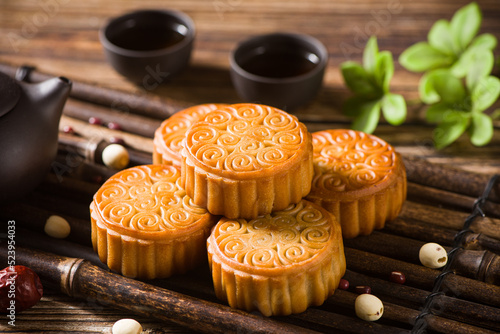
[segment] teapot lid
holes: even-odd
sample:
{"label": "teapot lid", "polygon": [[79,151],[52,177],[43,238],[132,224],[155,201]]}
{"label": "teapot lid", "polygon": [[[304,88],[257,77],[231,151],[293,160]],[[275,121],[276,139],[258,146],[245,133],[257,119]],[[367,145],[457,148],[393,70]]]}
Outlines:
{"label": "teapot lid", "polygon": [[14,79],[5,74],[0,72],[0,117],[6,114],[10,111],[15,107],[19,100],[21,95],[21,91],[20,87]]}

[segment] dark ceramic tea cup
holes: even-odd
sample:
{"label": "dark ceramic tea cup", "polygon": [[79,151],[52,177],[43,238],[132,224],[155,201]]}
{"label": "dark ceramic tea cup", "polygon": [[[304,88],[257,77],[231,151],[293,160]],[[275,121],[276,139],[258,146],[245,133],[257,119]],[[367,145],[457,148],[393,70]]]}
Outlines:
{"label": "dark ceramic tea cup", "polygon": [[273,33],[271,34],[257,36],[244,41],[233,50],[230,56],[231,78],[234,86],[241,98],[248,102],[266,104],[289,111],[306,104],[317,94],[321,86],[328,57],[327,51],[323,44],[312,36],[292,33]]}
{"label": "dark ceramic tea cup", "polygon": [[168,80],[186,67],[190,58],[195,32],[195,27],[191,18],[182,12],[171,10],[140,10],[111,19],[99,32],[99,37],[107,59],[116,71],[135,83],[142,85],[147,89],[153,89],[163,82]]}

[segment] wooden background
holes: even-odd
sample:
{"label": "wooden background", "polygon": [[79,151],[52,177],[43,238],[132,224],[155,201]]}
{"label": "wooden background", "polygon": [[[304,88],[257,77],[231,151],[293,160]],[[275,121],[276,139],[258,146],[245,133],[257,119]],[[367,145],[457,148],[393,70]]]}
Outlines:
{"label": "wooden background", "polygon": [[[395,60],[404,49],[415,43],[426,39],[427,32],[435,21],[441,18],[450,19],[455,10],[470,2],[465,0],[420,1],[398,0],[316,0],[312,1],[240,0],[195,0],[147,1],[51,0],[0,0],[0,63],[35,66],[39,71],[76,80],[127,91],[136,95],[153,94],[192,104],[215,102],[241,102],[232,86],[228,70],[228,55],[238,42],[252,35],[278,31],[300,32],[315,36],[325,44],[330,56],[322,90],[313,102],[295,113],[313,131],[327,127],[349,127],[349,121],[340,112],[341,103],[349,94],[344,85],[338,67],[345,60],[360,60],[363,48],[368,37],[377,34],[380,50],[392,50]],[[190,66],[182,74],[150,93],[119,76],[106,62],[98,38],[98,29],[111,17],[136,9],[143,8],[169,8],[183,11],[192,17],[197,27],[197,34]],[[408,72],[396,62],[396,70],[391,87],[394,92],[401,93],[409,100],[409,113],[407,122],[398,128],[382,124],[375,133],[395,146],[403,154],[424,157],[434,162],[451,163],[461,168],[486,173],[498,173],[500,169],[500,132],[497,125],[494,138],[489,145],[479,148],[472,146],[465,136],[445,150],[437,151],[433,148],[431,138],[433,127],[422,120],[423,107],[418,103],[417,86],[420,75]],[[10,331],[34,331],[43,329],[49,331],[108,332],[115,320],[133,315],[101,306],[92,301],[74,300],[50,288],[40,303],[34,308],[18,315],[16,328],[5,327],[4,319],[0,320],[0,329]],[[493,33],[500,41],[500,2],[496,0],[479,0],[479,4],[483,12],[482,32]],[[181,327],[139,318],[148,332],[186,332]],[[87,128],[84,124],[64,115],[60,127],[70,124],[84,133]]]}

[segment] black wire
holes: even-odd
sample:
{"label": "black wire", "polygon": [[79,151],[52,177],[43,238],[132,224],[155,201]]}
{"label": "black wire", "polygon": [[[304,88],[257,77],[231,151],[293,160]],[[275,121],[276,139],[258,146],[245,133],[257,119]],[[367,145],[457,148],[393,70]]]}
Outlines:
{"label": "black wire", "polygon": [[472,212],[465,220],[461,231],[457,232],[454,238],[453,248],[448,253],[448,261],[442,270],[442,272],[436,276],[433,287],[432,292],[425,298],[423,308],[415,320],[411,333],[418,334],[425,333],[427,326],[426,316],[432,313],[431,309],[435,297],[444,294],[441,289],[444,279],[447,275],[453,273],[451,269],[457,251],[462,248],[464,236],[471,231],[470,226],[475,219],[480,216],[483,217],[485,216],[483,209],[482,209],[493,187],[499,179],[500,175],[496,174],[490,178],[481,196],[477,198],[473,205]]}

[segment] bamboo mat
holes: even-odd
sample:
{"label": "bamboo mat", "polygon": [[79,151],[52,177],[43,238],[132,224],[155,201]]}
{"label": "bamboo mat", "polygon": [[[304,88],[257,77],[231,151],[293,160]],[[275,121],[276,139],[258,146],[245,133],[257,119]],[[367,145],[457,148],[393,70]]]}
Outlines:
{"label": "bamboo mat", "polygon": [[[339,64],[347,59],[360,60],[368,22],[376,30],[380,48],[392,51],[395,59],[409,45],[424,39],[433,22],[440,18],[450,18],[454,11],[469,2],[464,0],[435,2],[429,0],[416,2],[392,0],[320,1],[189,0],[155,1],[83,1],[66,0],[42,1],[17,0],[0,2],[0,62],[15,65],[34,65],[40,72],[65,76],[75,81],[124,91],[133,96],[158,96],[189,104],[212,102],[240,102],[229,80],[227,55],[237,42],[251,35],[274,31],[298,31],[314,35],[327,46],[330,56],[323,89],[312,103],[296,113],[311,131],[347,127],[350,121],[340,113],[341,103],[348,95],[339,73]],[[449,248],[471,209],[474,196],[441,191],[436,188],[411,182],[407,204],[398,219],[373,235],[346,242],[349,272],[346,276],[353,284],[372,285],[373,293],[381,298],[386,306],[386,317],[375,323],[365,323],[355,316],[352,302],[356,295],[351,291],[338,291],[323,306],[310,309],[305,314],[275,319],[321,332],[382,333],[410,331],[411,322],[420,311],[439,271],[415,272],[403,287],[388,284],[386,275],[380,271],[385,262],[396,264],[395,270],[419,268],[414,250],[427,241],[437,241]],[[72,257],[82,257],[99,264],[90,247],[88,204],[100,183],[113,172],[101,165],[87,162],[74,151],[75,140],[61,133],[58,163],[62,169],[52,170],[42,185],[31,195],[21,201],[0,207],[0,221],[15,219],[19,228],[18,241],[28,246]],[[97,30],[108,18],[133,9],[146,7],[179,9],[191,15],[198,29],[191,66],[175,80],[152,92],[146,92],[123,79],[106,64],[97,36]],[[430,140],[433,128],[423,122],[421,106],[415,102],[419,75],[404,71],[397,63],[392,86],[393,92],[402,93],[410,100],[408,122],[397,128],[382,123],[374,134],[394,145],[405,157],[421,157],[436,164],[450,164],[461,169],[490,175],[500,171],[500,135],[497,129],[491,144],[481,148],[473,147],[465,137],[443,151],[435,151]],[[45,295],[39,304],[17,316],[15,328],[6,325],[3,318],[0,322],[0,330],[12,332],[109,332],[113,322],[125,317],[136,317],[148,333],[192,333],[192,329],[170,322],[158,321],[151,317],[137,316],[133,312],[98,303],[91,298],[75,299],[60,292],[58,288],[47,285]],[[134,155],[133,163],[148,162],[152,148],[152,130],[162,119],[140,115],[71,98],[66,107],[59,127],[70,126],[85,140],[108,139],[112,136],[123,138]],[[482,323],[483,319],[466,301],[475,297],[466,289],[448,293],[451,299],[441,299],[442,310],[447,316],[429,318],[434,332],[450,333],[450,328],[443,318],[457,322],[457,332],[485,332],[494,325]],[[188,275],[150,283],[218,304],[212,289],[208,268],[202,267]],[[498,256],[500,227],[498,202],[489,202],[488,216],[475,223],[471,229],[483,236],[479,243],[469,242],[468,247],[486,247]],[[50,240],[45,244],[42,227],[49,214],[63,215],[72,223],[73,232],[66,242]],[[497,0],[478,1],[483,11],[483,31],[493,33],[500,41],[500,6]],[[122,124],[124,131],[91,126],[87,122],[89,112]],[[493,296],[475,302],[499,317],[500,309]],[[22,33],[34,16],[50,17],[27,35]],[[399,6],[400,12],[391,14],[385,21],[380,16],[389,6]],[[463,285],[472,287],[479,279],[468,277]],[[9,34],[23,37],[15,46]],[[124,127],[134,123],[143,125],[143,129]],[[449,309],[449,303],[458,303],[458,309]],[[459,321],[460,311],[469,316]],[[43,3],[57,3],[52,7],[44,7]],[[476,323],[472,329],[466,322]]]}

